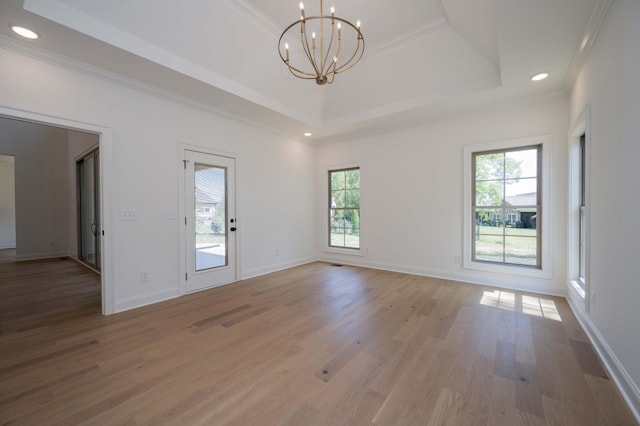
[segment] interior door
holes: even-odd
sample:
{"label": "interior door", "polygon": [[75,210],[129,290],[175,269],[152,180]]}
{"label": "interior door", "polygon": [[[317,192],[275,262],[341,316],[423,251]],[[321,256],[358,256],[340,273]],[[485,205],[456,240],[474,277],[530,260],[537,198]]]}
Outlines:
{"label": "interior door", "polygon": [[99,271],[101,267],[100,242],[99,173],[99,150],[94,150],[77,162],[78,190],[78,242],[79,248],[78,253],[79,259]]}
{"label": "interior door", "polygon": [[185,150],[184,166],[185,176],[185,187],[186,267],[186,292],[192,292],[231,282],[236,280],[236,234],[237,224],[235,216],[235,160],[232,158]]}

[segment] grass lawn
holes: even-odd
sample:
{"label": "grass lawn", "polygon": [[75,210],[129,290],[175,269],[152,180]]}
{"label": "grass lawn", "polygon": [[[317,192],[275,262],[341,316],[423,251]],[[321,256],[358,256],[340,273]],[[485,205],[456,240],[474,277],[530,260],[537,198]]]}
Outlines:
{"label": "grass lawn", "polygon": [[359,235],[354,235],[338,233],[331,233],[331,246],[353,248],[359,248]]}
{"label": "grass lawn", "polygon": [[214,234],[211,229],[211,225],[198,222],[196,225],[196,244],[221,244],[226,243],[226,238],[224,233]]}
{"label": "grass lawn", "polygon": [[537,253],[537,231],[534,229],[512,228],[508,228],[485,226],[476,226],[475,230],[476,256],[478,260],[491,260],[503,262],[503,254],[507,263],[528,264],[535,265]]}

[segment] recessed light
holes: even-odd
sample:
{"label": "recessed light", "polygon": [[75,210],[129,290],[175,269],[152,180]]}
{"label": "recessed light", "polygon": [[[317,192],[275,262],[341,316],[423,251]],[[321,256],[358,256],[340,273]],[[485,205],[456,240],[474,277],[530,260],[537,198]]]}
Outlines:
{"label": "recessed light", "polygon": [[34,32],[33,31],[23,27],[19,26],[12,26],[12,30],[16,33],[23,37],[30,39],[37,39],[38,35]]}
{"label": "recessed light", "polygon": [[305,137],[309,137],[313,135],[312,134],[311,132],[305,132],[304,135]]}
{"label": "recessed light", "polygon": [[533,75],[530,79],[533,81],[540,81],[545,79],[550,76],[548,72],[544,72]]}

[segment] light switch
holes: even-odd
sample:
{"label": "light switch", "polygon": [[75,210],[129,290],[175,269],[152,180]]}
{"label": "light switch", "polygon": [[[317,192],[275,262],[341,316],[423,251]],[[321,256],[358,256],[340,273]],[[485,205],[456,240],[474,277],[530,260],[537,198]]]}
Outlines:
{"label": "light switch", "polygon": [[125,210],[121,210],[120,213],[120,219],[124,221],[137,221],[138,219],[137,210],[133,209],[127,209]]}

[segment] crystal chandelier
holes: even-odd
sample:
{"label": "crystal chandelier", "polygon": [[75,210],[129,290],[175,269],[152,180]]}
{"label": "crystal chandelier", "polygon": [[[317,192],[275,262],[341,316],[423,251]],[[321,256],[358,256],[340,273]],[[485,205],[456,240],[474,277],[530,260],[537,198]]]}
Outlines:
{"label": "crystal chandelier", "polygon": [[[349,70],[358,63],[364,52],[365,44],[358,20],[355,25],[344,19],[335,16],[335,8],[331,7],[331,15],[323,15],[323,2],[320,0],[320,15],[305,17],[304,4],[300,2],[300,19],[289,25],[281,34],[278,45],[280,57],[294,76],[303,79],[314,79],[318,85],[332,84],[336,74]],[[301,53],[296,56],[290,50],[289,43],[282,41],[297,39],[294,28],[299,26],[300,35]],[[343,41],[343,30],[348,38]]]}

